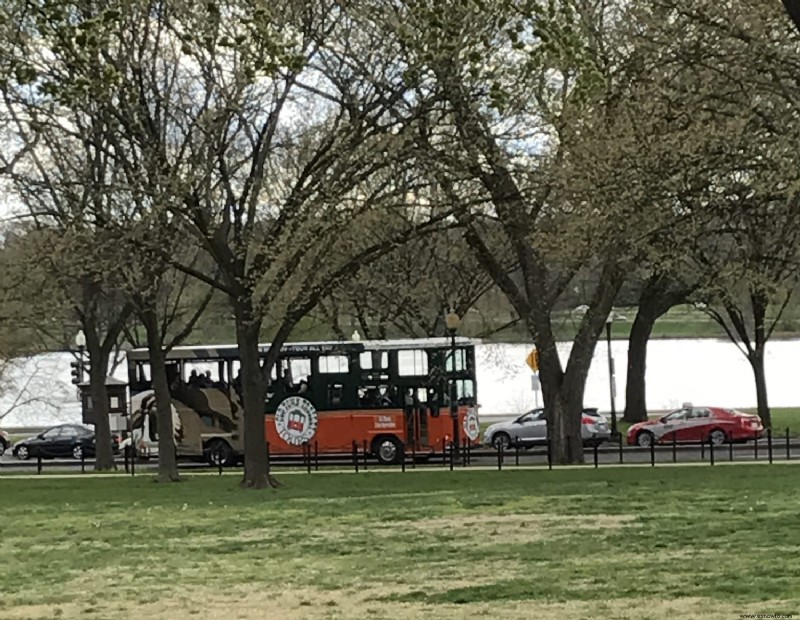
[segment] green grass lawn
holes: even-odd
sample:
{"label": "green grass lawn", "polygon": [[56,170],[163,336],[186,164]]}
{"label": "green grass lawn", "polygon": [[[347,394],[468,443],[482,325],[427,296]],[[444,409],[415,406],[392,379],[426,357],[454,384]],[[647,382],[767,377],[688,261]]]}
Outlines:
{"label": "green grass lawn", "polygon": [[742,613],[800,612],[800,565],[795,558],[800,542],[797,508],[800,503],[800,466],[739,465],[735,466],[545,470],[283,475],[284,487],[273,492],[238,491],[235,477],[196,476],[177,486],[156,485],[147,478],[0,479],[2,538],[0,549],[0,616],[4,619],[77,619],[146,618],[155,620],[224,618],[228,620],[475,618],[731,619]]}

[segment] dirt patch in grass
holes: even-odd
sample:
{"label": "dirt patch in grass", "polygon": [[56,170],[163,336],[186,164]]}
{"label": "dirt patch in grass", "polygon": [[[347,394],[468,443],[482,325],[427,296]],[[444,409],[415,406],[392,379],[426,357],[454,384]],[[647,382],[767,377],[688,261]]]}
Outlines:
{"label": "dirt patch in grass", "polygon": [[414,620],[418,618],[452,620],[458,619],[510,617],[533,618],[540,620],[562,620],[566,618],[603,618],[607,620],[638,620],[644,616],[652,620],[671,620],[675,618],[692,618],[696,620],[726,620],[744,613],[790,613],[791,604],[777,600],[743,604],[730,603],[698,597],[661,600],[640,598],[566,602],[510,601],[461,605],[448,604],[438,605],[380,601],[389,589],[369,588],[356,595],[348,591],[331,592],[286,584],[281,591],[263,589],[226,595],[207,590],[187,592],[141,604],[122,600],[119,605],[104,603],[100,606],[60,605],[29,605],[3,610],[3,617],[9,620],[50,620],[54,618],[98,620],[114,617],[145,617],[151,620],[261,620],[265,619],[296,620],[350,620],[361,617],[390,618],[398,620]]}
{"label": "dirt patch in grass", "polygon": [[620,528],[636,520],[637,516],[628,514],[618,515],[565,515],[543,514],[484,514],[478,515],[459,514],[422,520],[400,521],[379,524],[382,527],[394,527],[399,526],[423,530],[438,530],[471,529],[478,527],[483,529],[498,526],[563,527],[582,529],[590,528],[607,529],[613,529]]}
{"label": "dirt patch in grass", "polygon": [[578,530],[616,530],[632,523],[638,518],[634,515],[609,515],[605,514],[586,516],[539,514],[484,514],[478,515],[458,514],[427,519],[395,521],[376,524],[371,528],[378,536],[410,531],[441,536],[468,536],[473,542],[495,538],[507,538],[509,542],[530,542],[553,537],[555,529],[573,533]]}

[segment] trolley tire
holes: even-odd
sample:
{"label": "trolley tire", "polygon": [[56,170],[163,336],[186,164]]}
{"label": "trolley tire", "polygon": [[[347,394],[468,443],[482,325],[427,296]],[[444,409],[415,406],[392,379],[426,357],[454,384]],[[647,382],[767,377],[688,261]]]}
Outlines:
{"label": "trolley tire", "polygon": [[375,438],[372,443],[371,451],[381,465],[390,465],[399,463],[402,457],[402,444],[398,438],[392,435],[384,435]]}
{"label": "trolley tire", "polygon": [[233,466],[236,461],[236,455],[233,449],[228,442],[222,439],[213,439],[206,444],[204,452],[206,460],[211,466],[219,466],[219,462],[222,462],[223,467]]}

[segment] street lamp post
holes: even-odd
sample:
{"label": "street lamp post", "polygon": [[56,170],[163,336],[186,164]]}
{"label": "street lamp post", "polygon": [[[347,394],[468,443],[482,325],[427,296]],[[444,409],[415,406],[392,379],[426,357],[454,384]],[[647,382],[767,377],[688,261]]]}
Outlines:
{"label": "street lamp post", "polygon": [[452,420],[453,445],[456,451],[458,451],[460,442],[459,437],[457,390],[455,375],[456,371],[456,333],[460,324],[460,316],[452,309],[446,313],[445,318],[446,327],[450,337],[451,376],[450,379],[450,412]]}
{"label": "street lamp post", "polygon": [[79,384],[83,383],[84,377],[84,371],[85,367],[84,362],[84,353],[86,345],[86,338],[83,330],[79,330],[75,337],[74,342],[78,349],[78,358],[76,362],[72,362],[71,365],[73,367],[72,374],[73,378],[72,382],[77,388],[78,399],[82,400]]}
{"label": "street lamp post", "polygon": [[617,437],[617,420],[615,404],[615,377],[614,362],[611,347],[611,331],[613,319],[613,314],[610,314],[606,322],[606,330],[609,372],[609,378],[611,413],[611,430],[612,436]]}
{"label": "street lamp post", "polygon": [[83,353],[85,349],[86,345],[86,338],[84,333],[81,328],[77,333],[75,337],[75,343],[79,350],[79,353],[82,360]]}

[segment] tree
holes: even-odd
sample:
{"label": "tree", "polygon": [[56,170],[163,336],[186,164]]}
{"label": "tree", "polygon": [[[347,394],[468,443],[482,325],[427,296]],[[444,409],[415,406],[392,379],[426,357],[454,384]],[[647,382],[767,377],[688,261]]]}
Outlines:
{"label": "tree", "polygon": [[[407,3],[394,12],[395,35],[421,91],[439,94],[442,103],[432,104],[419,144],[430,158],[425,168],[456,205],[472,205],[458,212],[468,241],[478,259],[518,313],[540,353],[540,374],[550,437],[557,462],[580,462],[583,458],[580,424],[584,388],[593,352],[615,297],[650,230],[663,224],[649,214],[651,188],[657,183],[650,177],[631,185],[626,180],[632,161],[614,157],[615,138],[621,129],[614,119],[620,104],[641,72],[624,42],[618,41],[622,11],[605,3],[515,3],[460,2],[456,3]],[[553,321],[553,310],[577,274],[587,268],[599,274],[576,332],[566,367],[560,361]],[[497,226],[520,268],[518,279],[506,274],[486,233]]]}
{"label": "tree", "polygon": [[[657,4],[657,18],[649,36],[663,51],[664,65],[671,82],[679,87],[673,98],[681,101],[677,107],[700,131],[710,134],[715,169],[694,184],[689,209],[695,220],[705,222],[684,255],[693,263],[700,289],[694,296],[746,356],[754,372],[759,413],[766,425],[770,425],[764,358],[766,344],[786,308],[798,278],[800,230],[796,145],[798,138],[797,110],[800,103],[796,66],[798,42],[778,8],[757,0],[724,7],[710,1],[687,5],[666,0]],[[782,30],[786,36],[773,36]]]}
{"label": "tree", "polygon": [[[341,7],[331,1],[229,2],[205,4],[200,12],[193,3],[136,2],[105,10],[79,0],[68,13],[61,7],[35,7],[32,18],[24,10],[10,15],[25,34],[16,50],[13,72],[40,97],[75,115],[87,109],[102,138],[102,161],[114,170],[116,200],[124,196],[145,197],[152,209],[180,220],[214,261],[218,278],[174,260],[172,264],[224,293],[232,306],[240,355],[244,407],[245,487],[262,487],[271,484],[264,443],[263,409],[267,377],[282,344],[299,320],[340,282],[355,275],[360,267],[445,218],[428,209],[411,217],[400,163],[414,144],[407,132],[415,117],[415,105],[402,99],[406,91],[394,59],[374,57],[381,40],[355,29]],[[409,227],[386,234],[380,210],[405,214]],[[258,343],[265,320],[279,325],[263,361]],[[391,95],[370,88],[377,81],[390,85]]]}
{"label": "tree", "polygon": [[647,420],[646,389],[646,371],[647,345],[656,321],[673,307],[688,301],[689,296],[693,290],[692,286],[678,280],[669,273],[654,271],[642,289],[635,318],[631,327],[628,344],[625,409],[624,420],[628,422],[638,422]]}
{"label": "tree", "polygon": [[[349,338],[351,333],[345,333],[343,322],[351,329],[356,326],[366,339],[384,339],[391,335],[407,337],[432,337],[445,335],[444,308],[452,307],[462,318],[475,309],[477,304],[494,286],[490,277],[481,267],[464,241],[462,229],[452,228],[402,245],[361,271],[356,279],[345,281],[319,308],[340,338]],[[510,258],[503,258],[507,271],[514,268]],[[462,331],[470,328],[465,322]]]}
{"label": "tree", "polygon": [[[133,308],[133,314],[144,329],[150,364],[150,376],[155,397],[158,434],[158,482],[179,482],[172,412],[172,400],[166,366],[166,356],[173,347],[183,342],[189,335],[211,300],[214,290],[196,283],[190,276],[171,267],[163,252],[165,246],[174,247],[172,257],[188,265],[198,266],[202,257],[197,248],[185,238],[186,245],[181,245],[181,232],[171,221],[150,222],[146,211],[143,217],[128,223],[119,230],[119,244],[130,259],[121,269],[126,294]],[[138,330],[134,326],[125,328],[126,339],[134,346],[141,346]],[[195,296],[191,284],[201,289],[202,298]]]}
{"label": "tree", "polygon": [[117,257],[109,257],[109,253],[113,254],[113,246],[104,243],[102,236],[95,231],[80,231],[73,228],[55,228],[51,220],[48,227],[30,232],[17,242],[17,260],[12,264],[20,283],[15,292],[28,309],[41,308],[35,314],[55,313],[68,316],[72,325],[79,325],[86,337],[86,351],[89,359],[88,378],[92,420],[96,433],[96,453],[95,470],[105,470],[115,468],[108,413],[109,403],[106,384],[112,357],[117,347],[123,325],[131,310],[121,295],[108,266],[116,263]]}

